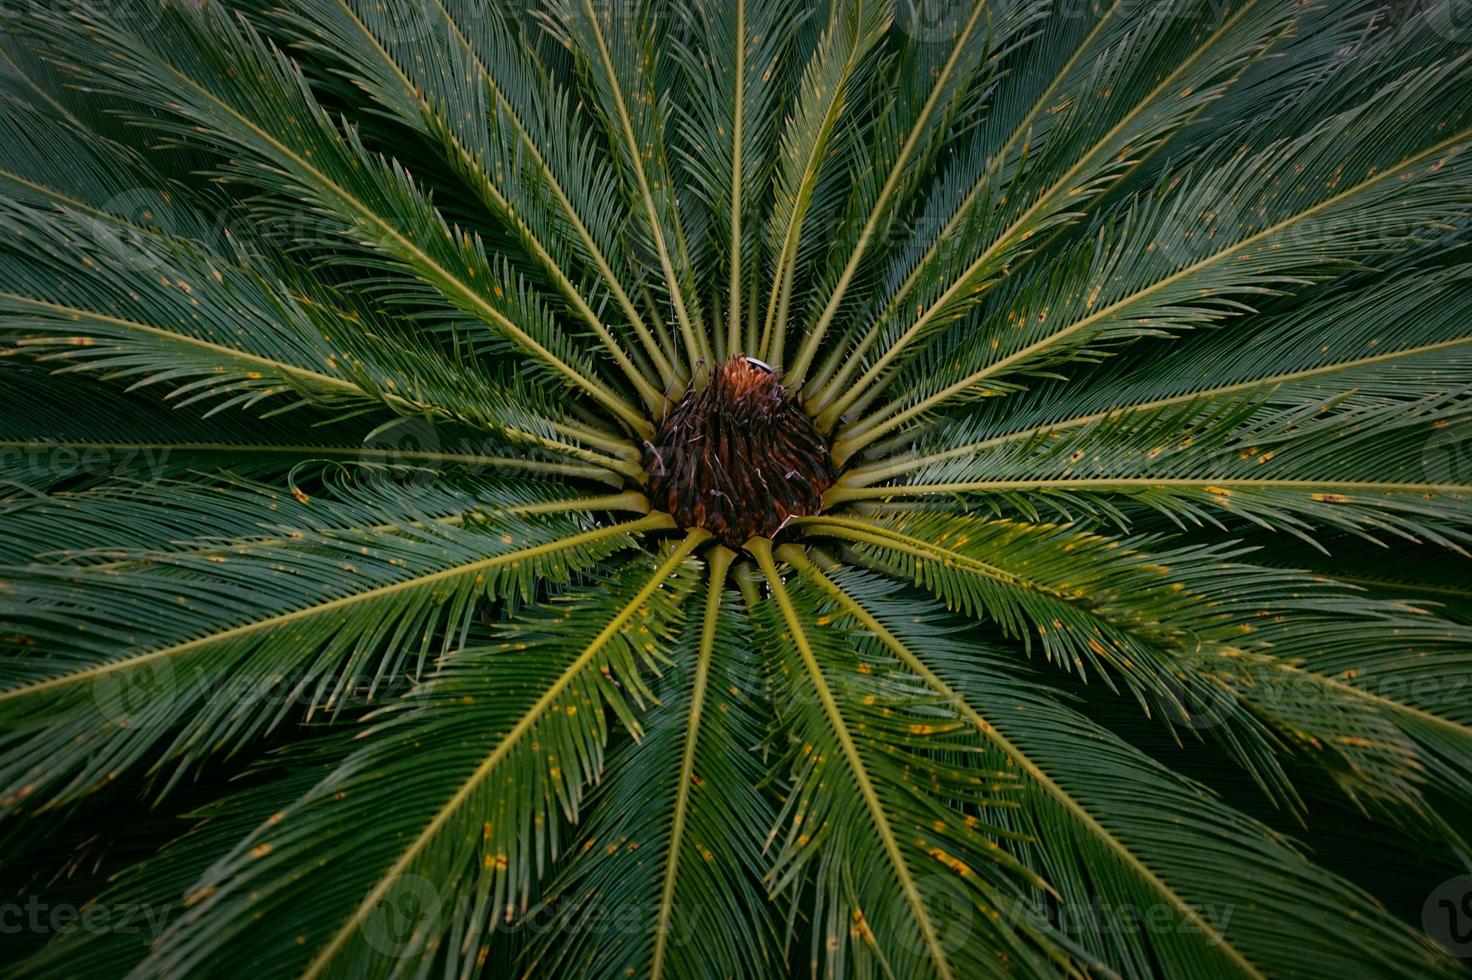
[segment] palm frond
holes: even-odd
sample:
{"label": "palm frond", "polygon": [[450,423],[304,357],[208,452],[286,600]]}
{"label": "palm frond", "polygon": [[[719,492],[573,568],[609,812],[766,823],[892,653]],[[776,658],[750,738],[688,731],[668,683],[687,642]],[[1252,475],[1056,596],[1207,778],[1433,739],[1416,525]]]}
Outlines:
{"label": "palm frond", "polygon": [[352,132],[339,129],[312,96],[298,70],[254,30],[217,6],[185,11],[171,3],[148,38],[84,15],[52,17],[51,26],[78,60],[74,67],[102,90],[159,114],[138,116],[173,137],[199,141],[211,148],[230,147],[240,154],[225,167],[232,177],[312,203],[321,221],[311,237],[351,248],[370,248],[357,261],[396,281],[395,298],[442,304],[447,317],[457,313],[497,331],[541,364],[551,377],[580,390],[637,430],[643,422],[636,410],[600,382],[590,360],[579,353],[508,266],[494,264],[478,241],[448,224],[403,167],[370,156]]}
{"label": "palm frond", "polygon": [[[173,0],[73,3],[0,11],[0,715],[0,927],[15,976],[592,977],[1448,977],[1465,974],[1454,914],[1472,841],[1472,589],[1472,345],[1472,59],[1457,0],[1108,0],[1092,3],[841,0],[800,9],[771,0]],[[36,906],[78,907],[81,928],[10,928]],[[141,932],[94,927],[128,908],[142,910]]]}
{"label": "palm frond", "polygon": [[[941,977],[1008,973],[1014,962],[1031,972],[1042,972],[1048,956],[1064,959],[1039,928],[996,929],[997,914],[982,917],[977,936],[963,936],[960,944],[944,932],[937,913],[958,886],[971,902],[995,912],[1018,895],[1020,866],[1006,858],[989,837],[985,814],[993,807],[1006,807],[1010,780],[1005,774],[974,770],[952,735],[955,726],[936,716],[924,697],[865,673],[833,631],[820,631],[814,597],[787,588],[766,548],[755,549],[781,619],[768,610],[766,645],[780,656],[772,665],[776,706],[791,728],[790,781],[780,823],[772,833],[780,848],[770,876],[774,890],[798,889],[810,875],[814,892],[811,969],[839,972],[874,968],[907,975],[923,965]],[[838,690],[835,675],[847,683]]]}
{"label": "palm frond", "polygon": [[[955,368],[924,380],[919,391],[892,402],[846,432],[849,447],[859,446],[957,395],[983,392],[1008,373],[1034,371],[1089,352],[1096,345],[1170,333],[1218,321],[1244,309],[1251,296],[1269,294],[1343,261],[1369,259],[1414,242],[1416,231],[1440,223],[1465,220],[1466,147],[1472,130],[1459,129],[1404,146],[1382,145],[1388,115],[1416,114],[1444,101],[1449,90],[1465,85],[1472,70],[1471,58],[1405,79],[1362,108],[1322,123],[1326,130],[1259,153],[1242,153],[1230,163],[1184,179],[1184,186],[1172,186],[1169,211],[1147,197],[1058,263],[1056,278],[1034,280],[1015,291],[1029,298],[1003,300],[1006,323],[995,344],[978,345],[952,363]],[[1291,172],[1296,180],[1288,185],[1278,175]],[[1327,144],[1337,148],[1332,156],[1320,151]],[[1302,232],[1306,222],[1313,222],[1313,234]],[[1136,250],[1119,242],[1146,243]]]}
{"label": "palm frond", "polygon": [[[309,47],[343,63],[356,82],[407,126],[419,128],[444,144],[445,151],[479,200],[515,232],[532,264],[545,274],[572,313],[591,329],[651,411],[660,407],[661,396],[630,359],[572,279],[571,260],[579,246],[560,226],[559,213],[534,198],[530,191],[535,182],[549,178],[560,192],[561,185],[512,107],[495,86],[477,52],[482,47],[495,52],[497,63],[506,58],[524,76],[528,74],[496,13],[474,19],[481,44],[474,47],[445,9],[438,12],[450,22],[451,29],[422,29],[414,21],[425,16],[425,10],[387,8],[344,0],[334,5],[299,4],[285,12],[286,20]],[[663,372],[659,380],[667,387],[674,377],[638,316],[632,321],[646,348]],[[604,256],[584,229],[582,247],[592,246],[595,261]],[[570,200],[562,193],[560,210],[576,219]],[[577,132],[569,119],[563,131]],[[597,179],[597,170],[582,179]]]}
{"label": "palm frond", "polygon": [[[1118,4],[1105,14],[1106,30],[1088,32],[1081,48],[1108,42],[1094,61],[1069,66],[1083,68],[1076,84],[1088,91],[1060,101],[1062,122],[1047,126],[1037,148],[1030,146],[1037,117],[1029,111],[1003,142],[980,151],[986,161],[971,191],[957,206],[934,242],[935,265],[912,281],[922,290],[912,297],[904,285],[857,342],[849,364],[856,369],[869,349],[884,336],[882,353],[850,388],[851,371],[840,371],[820,395],[821,420],[830,425],[916,340],[971,308],[1032,239],[1074,217],[1078,206],[1120,175],[1131,156],[1165,137],[1202,105],[1220,96],[1233,73],[1280,32],[1295,12],[1282,5],[1248,1],[1234,10],[1214,10],[1199,17],[1116,18]],[[892,320],[906,300],[920,312],[912,319]],[[1034,106],[1060,96],[1046,93]]]}
{"label": "palm frond", "polygon": [[662,53],[658,44],[660,15],[654,5],[642,2],[595,6],[592,0],[548,0],[545,13],[549,28],[574,51],[626,183],[631,206],[642,222],[636,241],[647,244],[658,263],[685,346],[692,375],[701,363],[711,363],[711,349],[698,302],[692,292],[695,280],[666,145],[668,106],[654,88]]}
{"label": "palm frond", "polygon": [[[913,603],[893,598],[885,580],[852,569],[823,574],[790,545],[782,552],[834,600],[838,608],[900,664],[937,692],[1021,774],[1019,828],[1028,835],[1018,852],[1059,889],[1055,914],[1086,935],[1089,949],[1107,949],[1106,962],[1123,975],[1145,975],[1158,969],[1170,974],[1263,976],[1296,961],[1307,974],[1321,972],[1337,961],[1346,969],[1370,959],[1384,975],[1455,974],[1454,964],[1352,886],[1317,869],[1280,836],[1221,803],[1203,787],[1182,779],[1059,700],[1019,671],[1012,658],[932,616],[917,625]],[[1161,909],[1170,912],[1131,930],[1105,917],[1076,914],[1104,892],[1103,908]],[[1350,906],[1361,926],[1346,938],[1331,927]],[[1228,837],[1237,843],[1230,855],[1216,853],[1211,842]],[[1076,749],[1082,742],[1101,755],[1086,761]],[[1102,775],[1094,759],[1109,758],[1108,775]],[[1087,880],[1074,871],[1082,865],[1091,869]],[[1022,907],[1015,914],[1046,915]]]}
{"label": "palm frond", "polygon": [[1213,521],[1215,514],[1227,513],[1310,539],[1317,528],[1343,528],[1371,536],[1386,534],[1462,549],[1468,538],[1467,485],[1440,480],[1429,455],[1440,432],[1467,412],[1464,393],[1327,411],[1324,403],[1260,413],[1265,397],[1252,392],[1219,400],[1197,399],[1111,413],[1076,428],[996,447],[985,458],[956,457],[934,460],[909,475],[909,482],[892,486],[836,487],[828,492],[828,503],[913,496],[994,495],[1031,513],[1046,501],[1060,513],[1109,513],[1112,497],[1156,509],[1183,522]]}
{"label": "palm frond", "polygon": [[[755,303],[761,252],[761,210],[775,161],[771,152],[782,98],[773,75],[792,43],[797,17],[774,0],[737,0],[733,3],[698,2],[688,5],[690,42],[673,39],[672,54],[690,88],[678,102],[681,167],[714,219],[714,234],[725,244],[727,324],[725,334],[713,328],[717,359],[723,359],[757,347],[746,326],[748,305]],[[720,67],[730,55],[729,71]]]}
{"label": "palm frond", "polygon": [[[397,961],[442,962],[457,972],[477,960],[494,920],[523,910],[537,872],[562,849],[561,820],[576,820],[583,791],[603,770],[608,727],[604,705],[632,724],[635,705],[653,697],[646,678],[663,659],[691,578],[681,569],[700,537],[697,533],[656,564],[639,558],[625,567],[630,580],[584,587],[502,629],[495,645],[468,647],[367,733],[367,741],[334,772],[274,819],[268,819],[196,883],[189,912],[166,933],[144,968],[170,970],[204,965],[228,972],[288,969],[310,977],[331,971],[375,970],[388,942]],[[267,895],[276,909],[299,916],[298,930],[312,939],[300,944],[278,931],[260,939],[250,963],[221,955],[220,937],[249,933],[257,917],[239,911],[258,902],[257,895]],[[322,829],[355,822],[371,814],[372,835],[341,840],[333,862],[340,872],[328,894],[295,872],[301,859],[319,860]],[[405,937],[375,927],[383,900],[407,897],[424,903]],[[420,751],[433,751],[434,765],[427,766]]]}
{"label": "palm frond", "polygon": [[1278,766],[1272,732],[1318,751],[1312,762],[1329,767],[1349,793],[1397,801],[1420,813],[1428,806],[1420,787],[1427,779],[1466,793],[1467,775],[1461,762],[1472,736],[1465,713],[1414,679],[1459,673],[1468,637],[1464,628],[1407,602],[1372,602],[1328,579],[1278,574],[1266,590],[1263,571],[1218,548],[1189,547],[1162,551],[1069,529],[955,517],[917,515],[882,521],[812,518],[811,530],[852,542],[890,569],[936,593],[952,609],[995,622],[1004,634],[1040,644],[1047,659],[1082,676],[1099,675],[1112,687],[1117,677],[1143,705],[1192,724],[1192,710],[1205,711],[1209,727],[1269,791],[1290,802],[1295,795]]}
{"label": "palm frond", "polygon": [[954,23],[937,23],[924,4],[913,12],[932,31],[955,34],[947,47],[932,44],[924,37],[906,46],[894,69],[898,77],[917,77],[930,81],[926,98],[894,98],[885,117],[872,127],[876,138],[866,149],[873,169],[861,177],[848,206],[859,229],[847,256],[835,255],[835,272],[823,276],[826,300],[806,336],[788,375],[788,386],[798,390],[873,243],[894,224],[895,202],[908,199],[939,152],[952,120],[967,109],[965,97],[983,63],[1001,59],[1044,11],[1041,5],[1009,4],[999,9],[987,4],[974,4],[968,14],[937,3],[939,17],[955,17]]}
{"label": "palm frond", "polygon": [[[4,802],[7,809],[33,808],[75,797],[146,761],[173,781],[206,755],[241,745],[301,710],[339,708],[346,699],[372,698],[377,687],[407,673],[411,677],[459,643],[475,612],[476,597],[532,597],[538,581],[564,582],[630,542],[630,534],[667,522],[661,515],[603,527],[538,514],[542,494],[497,490],[502,509],[486,509],[463,493],[399,491],[380,482],[339,504],[300,491],[197,495],[183,507],[155,497],[156,516],[123,537],[102,538],[102,549],[9,569],[3,601],[10,651],[45,646],[48,657],[4,659]],[[104,496],[58,502],[57,507],[81,527],[115,522],[116,502]],[[128,507],[144,515],[151,492]],[[534,516],[519,516],[516,505],[530,506]]]}
{"label": "palm frond", "polygon": [[780,156],[775,199],[767,237],[773,256],[771,283],[756,353],[780,367],[786,346],[785,337],[799,248],[804,236],[804,225],[833,139],[869,51],[879,42],[891,16],[886,3],[869,0],[834,5],[821,40],[803,72],[797,110],[788,118],[780,136]]}
{"label": "palm frond", "polygon": [[244,776],[245,785],[224,798],[187,814],[192,826],[148,860],[125,867],[89,907],[124,911],[116,917],[122,924],[107,930],[68,930],[34,956],[15,966],[17,976],[38,977],[70,971],[79,974],[117,974],[134,968],[148,956],[152,942],[162,934],[170,920],[186,912],[186,896],[194,882],[243,837],[300,798],[339,766],[353,748],[353,739],[339,733],[317,735],[271,755],[251,767]]}
{"label": "palm frond", "polygon": [[[567,868],[552,885],[541,909],[547,922],[532,951],[533,970],[607,975],[630,972],[657,977],[707,972],[751,977],[773,972],[776,930],[761,887],[763,834],[774,818],[769,801],[757,790],[764,774],[756,750],[763,737],[758,666],[744,637],[750,626],[724,589],[731,555],[716,553],[706,585],[700,631],[687,630],[671,650],[672,662],[655,690],[659,703],[639,719],[645,737],[611,757],[592,817],[580,833]],[[747,829],[743,837],[731,834],[732,821]],[[556,940],[567,934],[576,938],[568,944]]]}
{"label": "palm frond", "polygon": [[[1409,275],[1393,286],[1382,283],[1362,285],[1347,296],[1349,311],[1326,297],[1287,313],[1261,317],[1243,329],[1205,333],[1179,340],[1169,361],[1156,358],[1153,348],[1137,356],[1117,357],[1081,386],[1071,379],[1045,380],[1029,390],[1027,398],[983,399],[970,418],[928,431],[914,442],[911,453],[878,464],[853,466],[843,480],[845,485],[866,486],[943,461],[976,456],[999,445],[1036,438],[1057,439],[1062,432],[1124,414],[1191,405],[1224,404],[1256,394],[1262,401],[1251,421],[1266,421],[1273,411],[1323,405],[1335,410],[1401,401],[1413,401],[1456,390],[1463,384],[1468,345],[1461,326],[1472,312],[1466,287],[1468,267],[1458,267]],[[1343,296],[1342,287],[1323,287]]]}
{"label": "palm frond", "polygon": [[[284,289],[257,270],[258,262],[237,245],[221,255],[197,243],[154,232],[143,235],[126,221],[62,209],[40,210],[18,203],[0,208],[7,244],[0,256],[10,287],[0,293],[0,310],[7,314],[3,336],[23,353],[129,382],[132,388],[164,383],[179,407],[209,402],[211,410],[254,409],[271,399],[287,398],[286,409],[303,401],[344,413],[377,405],[399,414],[459,421],[627,474],[639,474],[638,468],[567,440],[589,441],[587,434],[546,416],[531,397],[464,376],[451,359],[424,348],[367,309],[335,309],[331,296],[304,295]],[[633,454],[614,441],[608,448],[621,455]],[[67,280],[56,280],[57,269],[66,269]]]}
{"label": "palm frond", "polygon": [[390,416],[386,422],[371,414],[346,419],[304,406],[285,414],[259,419],[243,411],[217,412],[204,419],[149,397],[147,390],[130,395],[119,386],[100,385],[85,374],[53,372],[45,362],[19,362],[5,367],[10,409],[0,419],[0,457],[4,460],[6,487],[0,495],[5,500],[60,488],[77,489],[92,481],[137,481],[187,478],[201,472],[226,471],[242,477],[277,478],[297,467],[331,461],[359,465],[413,480],[424,480],[439,472],[533,474],[622,485],[615,473],[590,463],[570,462],[484,430],[416,416]]}

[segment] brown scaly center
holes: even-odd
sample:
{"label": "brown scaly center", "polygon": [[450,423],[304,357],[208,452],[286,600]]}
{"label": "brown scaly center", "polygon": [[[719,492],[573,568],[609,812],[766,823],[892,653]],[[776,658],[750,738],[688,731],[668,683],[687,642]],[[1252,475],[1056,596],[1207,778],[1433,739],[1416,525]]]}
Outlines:
{"label": "brown scaly center", "polygon": [[729,548],[739,548],[752,536],[771,537],[792,517],[817,513],[831,477],[828,445],[801,409],[791,401],[769,366],[744,356],[735,356],[722,365],[703,389],[690,391],[667,416],[646,457],[652,503],[670,513],[682,527],[704,527]]}

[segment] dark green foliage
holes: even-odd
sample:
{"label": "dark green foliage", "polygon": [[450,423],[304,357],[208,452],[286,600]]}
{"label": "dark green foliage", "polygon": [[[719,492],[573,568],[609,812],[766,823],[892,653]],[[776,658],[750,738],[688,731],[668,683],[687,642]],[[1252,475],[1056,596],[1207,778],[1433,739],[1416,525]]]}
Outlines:
{"label": "dark green foliage", "polygon": [[[1462,973],[1455,927],[1472,799],[1472,31],[1460,0],[838,1],[805,7],[764,0],[78,0],[0,10],[0,957],[14,976],[284,976],[1427,977]],[[772,503],[772,480],[806,480],[777,453],[720,479],[684,481],[674,517],[648,497],[664,454],[713,467],[743,458],[662,423],[673,406],[738,354],[770,364],[774,402],[826,444],[806,453],[833,481],[787,488],[805,503],[768,539],[678,526],[696,511],[748,515]],[[76,924],[29,915],[78,904]],[[749,435],[724,415],[699,432]],[[787,446],[776,423],[750,445]]]}

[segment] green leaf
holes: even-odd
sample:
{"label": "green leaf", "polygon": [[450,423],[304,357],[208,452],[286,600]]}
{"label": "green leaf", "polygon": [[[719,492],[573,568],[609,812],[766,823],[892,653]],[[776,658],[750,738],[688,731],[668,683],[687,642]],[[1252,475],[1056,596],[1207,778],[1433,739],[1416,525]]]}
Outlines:
{"label": "green leaf", "polygon": [[[0,601],[10,633],[9,650],[47,648],[48,657],[8,657],[0,662],[0,779],[5,809],[32,809],[83,794],[147,762],[170,783],[212,753],[238,748],[291,717],[373,700],[376,690],[406,673],[410,677],[458,645],[482,597],[532,597],[539,581],[563,582],[631,541],[631,534],[668,523],[661,515],[605,526],[516,512],[539,498],[501,489],[500,512],[451,491],[403,493],[383,484],[362,487],[354,500],[311,499],[304,492],[170,493],[136,495],[125,512],[145,521],[153,497],[153,520],[111,538],[119,547],[77,556],[93,559],[7,567]],[[107,525],[118,520],[115,502],[104,496],[60,503],[70,519]],[[24,509],[16,517],[21,529],[30,518]],[[139,537],[158,543],[140,549]]]}
{"label": "green leaf", "polygon": [[[998,928],[999,909],[1020,895],[1019,866],[1000,851],[986,813],[1009,805],[1010,777],[965,765],[965,748],[953,740],[954,725],[936,714],[926,698],[865,673],[836,631],[820,631],[813,597],[785,586],[768,550],[759,546],[755,552],[773,595],[763,625],[777,709],[790,727],[789,776],[782,813],[772,836],[779,846],[770,879],[774,892],[797,891],[811,878],[811,967],[839,973],[879,967],[907,975],[922,970],[941,976],[1002,975],[1013,961],[1028,972],[1043,973],[1047,954],[1060,957],[1033,928]],[[984,911],[975,929],[956,934],[938,915],[959,895]]]}
{"label": "green leaf", "polygon": [[[664,657],[690,580],[681,570],[700,535],[693,535],[657,565],[643,558],[624,565],[625,581],[584,587],[499,629],[495,645],[468,647],[365,735],[367,740],[338,770],[239,843],[195,884],[189,913],[174,924],[144,967],[164,971],[198,966],[242,975],[265,968],[320,974],[377,975],[415,963],[462,970],[475,962],[495,920],[518,914],[540,870],[563,848],[563,820],[576,820],[585,788],[601,774],[612,715],[635,728],[634,706],[650,697],[647,678]],[[257,915],[240,913],[261,904],[295,919],[293,929],[261,931]],[[223,939],[253,934],[250,962],[224,954]],[[324,832],[354,826],[358,832],[336,836],[331,859],[320,850]],[[298,869],[308,859],[319,873],[304,877]]]}
{"label": "green leaf", "polygon": [[572,857],[531,919],[540,923],[530,961],[534,970],[599,975],[631,972],[655,977],[710,972],[751,977],[774,972],[776,932],[762,886],[764,832],[774,818],[770,803],[758,787],[765,772],[755,751],[764,737],[759,666],[748,641],[750,623],[723,589],[730,555],[714,558],[703,598],[700,631],[693,629],[697,614],[692,602],[687,628],[671,650],[671,663],[654,689],[658,702],[640,717],[644,739],[624,744],[612,755],[601,786],[589,801],[590,818],[571,849]]}
{"label": "green leaf", "polygon": [[[1056,890],[1057,903],[1050,913],[1020,903],[1014,915],[1053,919],[1124,975],[1263,975],[1285,969],[1314,973],[1373,961],[1382,975],[1454,975],[1455,963],[1348,883],[1314,867],[1291,842],[1218,801],[1206,788],[1183,779],[1068,706],[1016,665],[1015,659],[933,616],[917,625],[912,602],[892,597],[886,581],[854,570],[825,575],[795,554],[794,561],[836,601],[839,612],[870,635],[875,646],[948,700],[956,713],[987,740],[1021,780],[1016,828],[1028,836],[1018,853]],[[1336,925],[1350,908],[1357,927],[1346,935]]]}
{"label": "green leaf", "polygon": [[185,12],[171,3],[147,38],[87,17],[54,21],[73,55],[93,54],[84,67],[99,88],[160,113],[147,120],[171,135],[233,148],[239,155],[226,168],[233,177],[309,201],[322,220],[317,236],[329,236],[342,245],[370,248],[365,260],[381,273],[403,277],[399,290],[421,302],[435,302],[495,329],[555,379],[584,391],[615,416],[634,424],[636,411],[595,379],[597,375],[507,266],[495,267],[480,242],[449,225],[403,166],[370,156],[352,131],[342,132],[310,94],[298,70],[253,30],[216,5]]}

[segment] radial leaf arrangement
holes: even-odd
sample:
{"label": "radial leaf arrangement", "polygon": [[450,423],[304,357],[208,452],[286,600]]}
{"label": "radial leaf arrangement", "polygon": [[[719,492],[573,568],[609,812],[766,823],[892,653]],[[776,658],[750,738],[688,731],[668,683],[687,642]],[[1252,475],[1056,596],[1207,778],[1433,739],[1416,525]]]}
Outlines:
{"label": "radial leaf arrangement", "polygon": [[72,902],[84,927],[4,931],[16,976],[468,977],[1353,977],[1458,975],[1466,949],[1421,902],[1467,868],[1472,807],[1472,32],[1460,1],[1235,0],[780,3],[776,0],[74,0],[7,7],[0,34],[0,805],[6,901]]}

